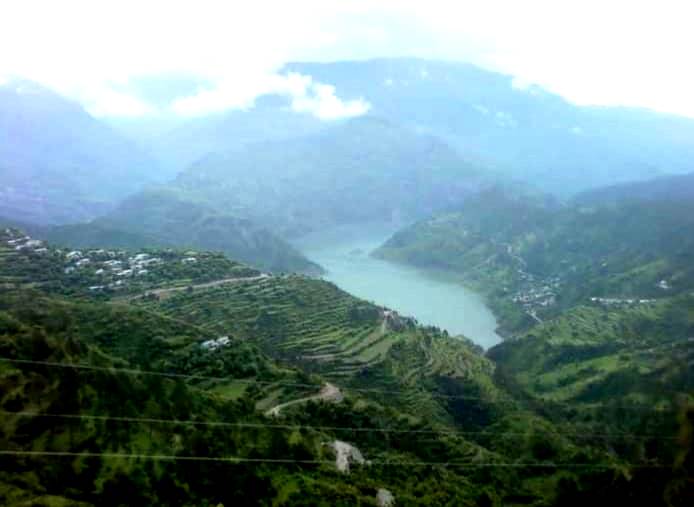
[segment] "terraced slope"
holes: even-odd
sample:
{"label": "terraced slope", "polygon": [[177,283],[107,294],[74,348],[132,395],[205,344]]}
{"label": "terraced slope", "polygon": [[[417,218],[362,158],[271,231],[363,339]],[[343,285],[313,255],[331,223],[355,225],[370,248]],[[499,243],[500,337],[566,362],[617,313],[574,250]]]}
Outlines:
{"label": "terraced slope", "polygon": [[[251,504],[301,504],[371,505],[379,488],[388,488],[402,505],[549,505],[608,498],[615,505],[627,492],[657,506],[666,494],[684,506],[691,412],[670,410],[666,420],[650,416],[655,409],[674,408],[670,399],[655,404],[647,388],[656,379],[680,391],[688,390],[687,371],[668,359],[663,335],[680,344],[691,330],[690,303],[609,310],[604,316],[592,308],[577,311],[574,320],[546,322],[543,335],[501,345],[490,360],[472,344],[353,297],[327,282],[300,276],[253,276],[218,285],[209,275],[229,275],[213,254],[197,254],[200,263],[163,262],[151,287],[166,290],[143,298],[122,297],[119,293],[59,292],[62,283],[83,284],[86,271],[73,279],[58,271],[56,280],[36,286],[41,277],[33,262],[52,256],[52,247],[40,254],[6,249],[0,271],[21,281],[0,287],[0,399],[3,454],[0,458],[0,503],[14,505],[42,496],[45,503],[138,503],[235,504],[240,495]],[[600,367],[633,355],[615,377],[594,370],[587,386],[562,369],[584,364]],[[353,464],[347,477],[334,468],[336,441],[353,445],[370,464]],[[615,395],[639,410],[625,418],[602,399]],[[640,319],[661,324],[641,335]],[[202,281],[181,290],[181,276]],[[207,277],[190,266],[209,266]]]}
{"label": "terraced slope", "polygon": [[384,309],[358,300],[328,282],[297,276],[265,278],[216,287],[190,294],[176,294],[163,301],[143,302],[148,308],[194,323],[211,332],[234,335],[253,342],[275,358],[299,364],[306,369],[334,377],[353,375],[363,368],[382,360],[392,345],[406,334],[392,332],[384,322]]}
{"label": "terraced slope", "polygon": [[490,355],[499,366],[499,370],[533,396],[564,403],[570,400],[575,408],[585,404],[619,404],[645,408],[658,406],[664,408],[678,408],[676,392],[692,400],[694,352],[694,295],[684,295],[635,305],[609,305],[598,303],[576,307],[557,318],[538,325],[517,339],[505,342],[490,351]]}

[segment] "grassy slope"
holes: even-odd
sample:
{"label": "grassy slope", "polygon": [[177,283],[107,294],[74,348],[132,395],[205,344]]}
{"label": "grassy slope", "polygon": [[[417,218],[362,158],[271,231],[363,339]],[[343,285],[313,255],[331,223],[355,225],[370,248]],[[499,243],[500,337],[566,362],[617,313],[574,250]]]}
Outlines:
{"label": "grassy slope", "polygon": [[[380,257],[429,269],[439,269],[450,273],[487,294],[504,327],[511,332],[526,329],[535,323],[521,316],[510,302],[510,295],[524,287],[523,275],[529,274],[539,280],[554,278],[561,280],[562,287],[557,296],[555,306],[538,310],[543,316],[551,317],[592,297],[655,298],[686,292],[694,286],[694,239],[694,204],[688,200],[680,201],[627,202],[615,205],[585,207],[553,205],[529,198],[511,196],[502,191],[492,190],[470,200],[458,212],[441,215],[413,225],[395,234],[375,253]],[[664,292],[656,286],[660,280],[667,280],[671,288]]]}
{"label": "grassy slope", "polygon": [[[2,364],[2,409],[167,418],[263,422],[261,413],[271,405],[312,394],[325,378],[346,389],[346,400],[340,404],[295,405],[281,415],[288,424],[338,427],[355,426],[407,430],[451,430],[504,432],[457,435],[437,433],[398,434],[336,430],[207,429],[194,431],[189,425],[142,428],[140,424],[43,421],[10,417],[3,424],[3,443],[17,448],[137,451],[159,453],[259,456],[332,459],[322,442],[337,438],[354,443],[372,460],[492,462],[620,462],[622,455],[606,456],[613,442],[589,442],[553,433],[576,424],[538,404],[532,393],[513,399],[500,387],[495,365],[465,342],[451,339],[437,331],[408,324],[382,327],[379,308],[346,294],[327,282],[290,275],[177,294],[158,300],[140,300],[136,303],[68,298],[14,288],[3,291],[0,308],[3,356],[131,367],[224,378],[219,380],[189,379],[185,382],[115,373]],[[561,479],[586,490],[606,477],[598,471],[429,467],[408,468],[375,466],[354,470],[348,477],[336,473],[331,465],[271,465],[251,467],[221,464],[127,462],[103,459],[99,467],[83,465],[87,458],[66,459],[71,467],[55,467],[55,458],[5,458],[2,492],[7,504],[38,495],[55,495],[90,503],[117,502],[129,495],[129,503],[231,503],[241,490],[249,503],[273,499],[281,504],[372,504],[377,487],[388,487],[402,504],[472,505],[489,499],[511,505],[540,505],[557,501],[566,491]],[[202,351],[199,341],[222,334],[231,335],[234,346],[215,353]],[[608,471],[622,487],[639,489],[627,474],[641,475],[628,467],[624,473]],[[33,277],[29,264],[12,263],[16,276]],[[271,383],[240,389],[239,378],[261,380]],[[286,382],[316,385],[315,389],[278,385]],[[659,480],[660,487],[671,479],[670,475]],[[590,420],[580,426],[591,430]]]}
{"label": "grassy slope", "polygon": [[[694,249],[691,201],[638,203],[630,202],[590,208],[554,207],[489,193],[463,207],[461,212],[441,215],[412,226],[394,235],[377,253],[384,258],[445,271],[485,291],[505,328],[515,330],[515,336],[494,348],[487,354],[496,364],[495,379],[519,400],[524,400],[562,428],[587,435],[609,431],[655,435],[674,435],[685,407],[692,405],[694,350],[694,301],[691,292],[694,282],[691,259]],[[555,276],[562,279],[555,306],[545,311],[542,324],[523,317],[509,297],[529,282],[522,280],[522,273],[531,273],[537,281]],[[614,445],[624,455],[659,460],[661,446],[627,439]],[[590,296],[653,299],[649,303],[602,305],[588,302]],[[655,287],[664,278],[671,286],[665,290]],[[595,439],[586,438],[585,443],[596,445]]]}

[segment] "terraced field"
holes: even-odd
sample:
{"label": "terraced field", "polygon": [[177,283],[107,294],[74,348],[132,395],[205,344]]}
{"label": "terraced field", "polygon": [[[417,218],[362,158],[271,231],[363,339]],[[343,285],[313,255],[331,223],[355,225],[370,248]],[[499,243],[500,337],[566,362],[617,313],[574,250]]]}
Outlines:
{"label": "terraced field", "polygon": [[[169,317],[195,325],[214,335],[247,340],[272,358],[287,366],[298,367],[306,373],[319,375],[345,391],[347,398],[394,407],[403,416],[417,423],[425,423],[419,415],[428,414],[427,420],[449,425],[460,418],[457,414],[465,414],[461,423],[486,424],[502,395],[493,382],[494,366],[472,344],[458,338],[451,338],[437,329],[418,326],[412,321],[352,296],[326,281],[292,275],[283,277],[271,277],[173,294],[166,299],[137,301],[133,303]],[[264,393],[264,399],[256,405],[259,409],[268,410],[280,403],[315,395],[318,389],[305,392],[277,392],[279,398],[273,399],[272,389]]]}
{"label": "terraced field", "polygon": [[286,276],[252,280],[175,295],[161,301],[144,301],[140,303],[167,315],[190,322],[219,335],[230,335],[253,341],[272,357],[301,364],[306,370],[317,372],[333,377],[352,375],[384,358],[390,347],[405,335],[401,332],[392,332],[384,322],[381,308],[354,298],[328,282],[297,276]]}
{"label": "terraced field", "polygon": [[62,264],[58,256],[52,252],[48,254],[38,254],[22,252],[18,252],[14,248],[8,247],[3,240],[0,244],[0,288],[4,287],[9,288],[28,285],[35,286],[50,281],[54,280],[60,276],[62,272]]}

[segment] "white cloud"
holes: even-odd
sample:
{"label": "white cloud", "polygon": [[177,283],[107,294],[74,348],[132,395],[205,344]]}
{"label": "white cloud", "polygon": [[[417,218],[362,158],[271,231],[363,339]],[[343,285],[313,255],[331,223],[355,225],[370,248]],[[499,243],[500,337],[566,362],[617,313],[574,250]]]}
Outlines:
{"label": "white cloud", "polygon": [[98,117],[108,116],[135,117],[149,115],[157,113],[156,109],[152,106],[141,100],[136,97],[105,87],[94,87],[89,89],[82,94],[83,100],[88,103],[87,110],[93,115]]}
{"label": "white cloud", "polygon": [[229,109],[246,109],[252,107],[259,96],[267,94],[277,94],[289,98],[292,111],[311,114],[323,120],[331,120],[362,115],[369,111],[370,105],[361,98],[354,100],[343,101],[338,97],[334,86],[316,82],[311,77],[295,73],[289,73],[284,75],[275,74],[269,75],[241,76],[237,79],[223,82],[212,88],[200,90],[194,95],[177,99],[172,105],[174,112],[183,115],[202,115]]}
{"label": "white cloud", "polygon": [[[196,76],[212,85],[189,100],[177,103],[182,110],[206,110],[225,104],[247,108],[288,61],[353,59],[384,56],[419,56],[429,58],[462,60],[502,71],[552,90],[580,103],[637,105],[694,116],[694,66],[689,64],[694,43],[694,3],[686,0],[626,0],[567,2],[547,0],[465,2],[445,0],[354,0],[348,1],[312,0],[235,2],[207,0],[188,2],[174,0],[122,1],[67,0],[0,2],[0,75],[15,75],[34,80],[81,101],[90,110],[110,113],[146,111],[135,96],[126,99],[128,79],[176,72]],[[318,111],[339,110],[327,93]]]}
{"label": "white cloud", "polygon": [[370,109],[370,105],[362,98],[347,101],[343,101],[335,95],[335,87],[331,85],[316,83],[311,83],[304,91],[303,93],[293,96],[291,106],[293,110],[298,112],[309,113],[324,120],[331,120],[359,116],[365,114]]}

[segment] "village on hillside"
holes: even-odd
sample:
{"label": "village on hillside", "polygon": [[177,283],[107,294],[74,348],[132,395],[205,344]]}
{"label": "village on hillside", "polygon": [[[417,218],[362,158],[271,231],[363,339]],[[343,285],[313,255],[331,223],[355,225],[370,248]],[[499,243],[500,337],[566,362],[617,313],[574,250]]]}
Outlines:
{"label": "village on hillside", "polygon": [[95,293],[129,290],[141,290],[158,285],[161,282],[203,282],[224,277],[258,275],[258,271],[226,258],[221,254],[216,253],[189,251],[182,252],[172,249],[137,251],[98,248],[86,249],[75,249],[55,248],[16,229],[4,228],[0,235],[0,244],[6,252],[12,252],[15,256],[43,258],[46,266],[50,266],[58,274],[61,284]]}

